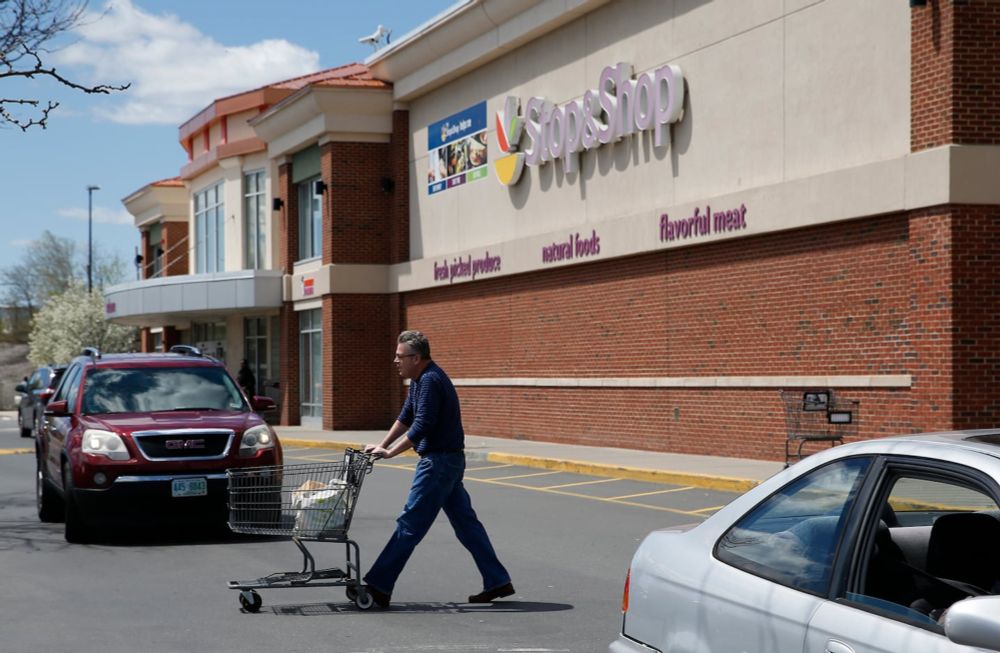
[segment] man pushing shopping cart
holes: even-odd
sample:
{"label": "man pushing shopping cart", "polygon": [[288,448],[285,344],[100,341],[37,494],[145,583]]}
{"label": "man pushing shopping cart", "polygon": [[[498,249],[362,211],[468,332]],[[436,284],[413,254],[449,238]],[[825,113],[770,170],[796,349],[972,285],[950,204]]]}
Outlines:
{"label": "man pushing shopping cart", "polygon": [[[483,590],[468,597],[469,603],[486,603],[515,594],[509,573],[499,561],[485,529],[477,517],[462,481],[465,469],[464,436],[457,393],[447,374],[431,359],[429,340],[419,331],[403,331],[398,338],[394,361],[400,376],[410,380],[409,391],[399,416],[379,445],[366,445],[364,452],[348,450],[342,463],[312,464],[230,471],[230,527],[237,532],[290,536],[303,555],[302,572],[281,572],[251,581],[230,581],[229,588],[240,590],[240,602],[247,611],[256,612],[262,604],[257,589],[304,586],[346,586],[348,597],[361,609],[389,607],[395,584],[412,552],[426,534],[440,511],[444,510],[458,538],[472,556],[482,577]],[[420,456],[407,500],[392,536],[375,562],[363,577],[358,546],[347,535],[357,497],[374,459],[393,457],[412,448]],[[346,568],[318,569],[303,540],[342,542],[346,549]]]}

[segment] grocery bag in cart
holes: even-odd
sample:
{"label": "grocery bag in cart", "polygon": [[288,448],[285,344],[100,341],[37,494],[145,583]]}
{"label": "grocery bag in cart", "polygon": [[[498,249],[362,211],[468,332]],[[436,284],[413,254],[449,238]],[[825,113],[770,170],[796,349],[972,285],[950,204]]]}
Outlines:
{"label": "grocery bag in cart", "polygon": [[295,512],[294,534],[309,537],[316,537],[343,529],[347,520],[349,484],[341,479],[333,479],[324,484],[314,480],[307,481],[292,493],[292,508]]}

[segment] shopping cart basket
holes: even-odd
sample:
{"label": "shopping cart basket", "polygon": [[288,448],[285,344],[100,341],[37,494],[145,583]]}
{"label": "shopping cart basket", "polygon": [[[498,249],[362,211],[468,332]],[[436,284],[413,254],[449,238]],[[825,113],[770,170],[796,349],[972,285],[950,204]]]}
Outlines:
{"label": "shopping cart basket", "polygon": [[857,435],[860,422],[859,400],[842,398],[828,387],[817,389],[796,389],[780,391],[785,410],[787,432],[785,444],[785,467],[789,466],[793,457],[800,460],[804,457],[803,446],[809,443],[827,442],[832,446],[844,443],[844,438]]}
{"label": "shopping cart basket", "polygon": [[[303,555],[302,571],[276,572],[254,580],[229,581],[228,588],[240,591],[239,602],[248,612],[257,612],[263,604],[258,589],[289,588],[307,586],[345,586],[348,598],[360,609],[369,609],[374,601],[361,583],[362,573],[359,546],[347,537],[353,513],[364,479],[371,471],[374,458],[363,452],[347,449],[342,460],[336,462],[232,469],[227,471],[229,487],[229,527],[236,533],[290,537]],[[305,545],[305,541],[319,541],[345,544],[346,562],[344,567],[317,569],[314,558]]]}

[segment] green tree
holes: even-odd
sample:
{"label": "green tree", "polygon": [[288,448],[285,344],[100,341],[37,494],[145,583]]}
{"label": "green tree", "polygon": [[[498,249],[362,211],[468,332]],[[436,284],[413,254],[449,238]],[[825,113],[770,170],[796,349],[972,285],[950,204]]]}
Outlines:
{"label": "green tree", "polygon": [[114,324],[106,320],[103,294],[96,292],[90,294],[84,284],[74,282],[64,292],[50,297],[43,307],[35,316],[29,340],[29,360],[39,365],[52,362],[65,363],[81,353],[84,347],[95,346],[103,353],[136,351],[137,347],[137,332],[135,328]]}

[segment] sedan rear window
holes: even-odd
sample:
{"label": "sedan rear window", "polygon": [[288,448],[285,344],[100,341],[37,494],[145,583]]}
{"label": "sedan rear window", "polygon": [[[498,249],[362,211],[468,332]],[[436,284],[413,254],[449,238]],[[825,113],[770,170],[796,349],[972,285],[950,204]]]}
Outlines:
{"label": "sedan rear window", "polygon": [[246,405],[235,384],[222,368],[214,367],[168,367],[158,368],[144,367],[131,369],[113,368],[93,370],[88,373],[85,381],[82,413],[93,414],[192,410],[245,410]]}

